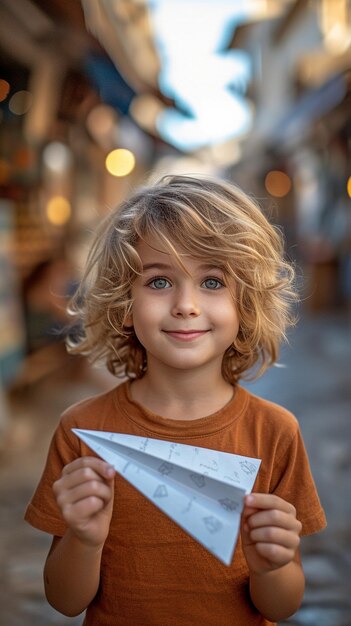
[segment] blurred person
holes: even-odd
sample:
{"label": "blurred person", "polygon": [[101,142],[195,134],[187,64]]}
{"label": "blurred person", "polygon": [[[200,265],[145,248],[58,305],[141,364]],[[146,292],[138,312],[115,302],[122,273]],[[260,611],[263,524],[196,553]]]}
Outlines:
{"label": "blurred person", "polygon": [[[266,219],[254,201],[231,183],[190,176],[169,176],[154,185],[140,189],[107,217],[96,236],[83,279],[70,308],[85,330],[81,336],[67,342],[72,353],[89,355],[93,361],[103,360],[112,374],[127,376],[127,380],[110,391],[78,403],[64,413],[52,439],[43,475],[26,512],[27,522],[54,536],[44,569],[46,599],[61,613],[72,616],[86,610],[84,625],[144,625],[156,626],[194,624],[247,626],[272,624],[291,615],[299,608],[304,593],[304,576],[299,553],[300,535],[316,532],[325,527],[325,517],[316,491],[297,420],[288,410],[252,394],[239,385],[241,377],[259,375],[278,360],[279,346],[294,318],[290,308],[296,297],[293,285],[293,268],[284,260],[281,234]],[[263,459],[252,494],[245,497],[240,537],[230,567],[223,564],[160,511],[75,436],[71,428],[97,429],[163,439]]]}

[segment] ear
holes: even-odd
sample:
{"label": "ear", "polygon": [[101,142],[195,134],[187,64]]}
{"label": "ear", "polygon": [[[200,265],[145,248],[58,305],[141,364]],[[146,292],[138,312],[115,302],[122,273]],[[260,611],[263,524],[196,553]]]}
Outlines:
{"label": "ear", "polygon": [[123,325],[126,328],[132,328],[133,326],[133,317],[131,312],[125,319]]}

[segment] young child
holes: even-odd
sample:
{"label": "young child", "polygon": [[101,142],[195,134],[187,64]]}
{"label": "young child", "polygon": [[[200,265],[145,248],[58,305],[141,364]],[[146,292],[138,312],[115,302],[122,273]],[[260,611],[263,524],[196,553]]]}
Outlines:
{"label": "young child", "polygon": [[[247,195],[229,183],[187,176],[170,176],[153,186],[141,189],[108,216],[95,238],[85,274],[75,299],[75,313],[85,332],[70,345],[72,351],[106,363],[110,371],[128,379],[110,391],[76,404],[64,413],[52,440],[44,473],[26,513],[27,521],[54,536],[44,572],[47,599],[58,611],[73,617],[86,609],[85,626],[243,626],[271,624],[294,613],[300,605],[305,585],[299,553],[300,536],[323,529],[325,521],[296,419],[282,407],[255,396],[239,385],[240,379],[251,370],[258,375],[277,360],[280,343],[293,320],[289,307],[294,298],[292,268],[284,261],[281,236]],[[188,535],[79,440],[71,428],[96,429],[168,440],[263,459],[252,495],[246,496],[240,538],[229,568]]]}

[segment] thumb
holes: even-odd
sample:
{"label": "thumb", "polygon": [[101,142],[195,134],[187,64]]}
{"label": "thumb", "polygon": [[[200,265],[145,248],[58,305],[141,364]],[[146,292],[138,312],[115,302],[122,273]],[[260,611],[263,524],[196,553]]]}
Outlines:
{"label": "thumb", "polygon": [[247,545],[252,542],[250,542],[250,532],[246,517],[242,516],[241,521],[240,530],[242,543],[243,545]]}
{"label": "thumb", "polygon": [[106,467],[104,469],[104,477],[105,481],[109,488],[110,492],[110,497],[108,501],[105,505],[108,509],[112,511],[114,500],[115,485],[114,484],[116,473],[115,468],[111,465],[107,465],[106,463]]}
{"label": "thumb", "polygon": [[245,506],[242,512],[241,519],[241,524],[240,526],[242,542],[245,546],[252,543],[250,537],[250,529],[248,524],[248,520],[251,515],[255,514],[255,513],[259,510],[248,506]]}
{"label": "thumb", "polygon": [[113,480],[116,474],[116,470],[115,470],[113,465],[106,463],[105,464],[103,470],[103,474],[105,479],[108,481]]}

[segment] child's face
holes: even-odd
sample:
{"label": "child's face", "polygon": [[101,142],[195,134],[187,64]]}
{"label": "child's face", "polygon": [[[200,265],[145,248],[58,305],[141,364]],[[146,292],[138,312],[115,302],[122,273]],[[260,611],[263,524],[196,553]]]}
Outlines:
{"label": "child's face", "polygon": [[175,258],[160,241],[151,238],[137,244],[137,248],[143,267],[143,274],[137,277],[132,288],[133,305],[131,321],[138,339],[146,350],[148,371],[152,368],[172,368],[186,370],[202,368],[204,373],[220,372],[224,353],[237,336],[239,325],[238,315],[233,297],[223,281],[223,272],[212,260],[208,265],[202,260],[181,254],[182,261],[189,275],[180,267]]}

